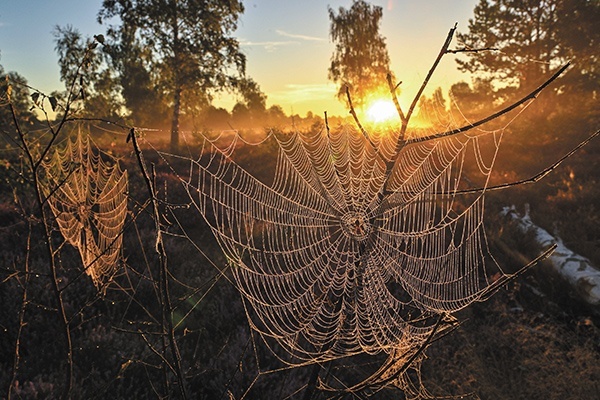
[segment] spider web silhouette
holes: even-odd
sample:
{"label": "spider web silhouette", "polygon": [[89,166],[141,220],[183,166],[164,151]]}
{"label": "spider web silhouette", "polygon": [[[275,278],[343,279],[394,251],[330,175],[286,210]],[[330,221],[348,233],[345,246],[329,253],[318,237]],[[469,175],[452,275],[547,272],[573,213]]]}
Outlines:
{"label": "spider web silhouette", "polygon": [[[136,288],[149,278],[157,294],[168,293],[168,284],[178,293],[173,305],[157,302],[162,308],[158,321],[152,310],[141,304],[150,325],[171,331],[171,367],[182,361],[175,341],[191,351],[186,334],[195,323],[190,316],[207,295],[216,298],[214,307],[226,309],[232,295],[215,296],[215,290],[236,288],[248,325],[238,326],[222,341],[213,341],[223,348],[210,361],[211,369],[221,372],[217,392],[237,398],[251,397],[270,384],[280,385],[280,395],[295,396],[304,393],[371,395],[387,388],[398,388],[407,396],[428,396],[420,380],[420,368],[426,346],[458,325],[452,314],[474,302],[484,300],[515,275],[502,270],[489,251],[483,220],[486,191],[490,189],[490,178],[504,132],[529,103],[489,125],[468,120],[462,113],[448,113],[444,105],[433,102],[431,109],[424,103],[419,113],[429,115],[430,126],[409,129],[406,116],[397,127],[341,124],[332,129],[326,121],[307,130],[271,131],[258,136],[229,131],[217,135],[196,133],[186,139],[188,156],[159,151],[143,136],[130,129],[139,163],[145,166],[136,138],[144,142],[146,156],[162,164],[158,177],[141,168],[149,186],[150,200],[140,203],[132,221],[143,249],[137,218],[152,200],[155,210],[156,252],[163,237],[187,239],[215,269],[215,276],[202,283],[195,277],[188,283],[189,266],[167,269],[165,254],[157,282],[148,259],[145,271],[127,263],[115,284],[132,297],[126,303],[137,304],[144,294]],[[111,209],[110,223],[124,223],[125,207],[126,177],[117,167],[108,167],[80,136],[48,162],[48,176],[54,177],[46,195],[64,237],[82,248],[81,243],[104,232],[109,248],[82,256],[86,272],[101,264],[101,256],[120,249],[120,236],[112,237],[101,220]],[[214,258],[198,225],[209,227],[225,258]],[[165,339],[148,342],[146,327],[140,322],[141,335],[153,352],[165,351]],[[116,270],[98,270],[98,278],[109,283]],[[198,377],[208,373],[199,365],[189,365]],[[281,384],[279,377],[291,377],[290,385]],[[180,376],[177,384],[184,393],[185,379]],[[163,190],[155,181],[166,179]],[[89,177],[77,177],[82,169]],[[70,219],[61,225],[62,214]],[[178,339],[174,331],[184,330]],[[199,277],[208,272],[197,270]]]}
{"label": "spider web silhouette", "polygon": [[[420,382],[420,366],[426,346],[452,329],[457,324],[452,314],[474,302],[483,300],[516,275],[504,272],[489,251],[483,220],[485,207],[484,197],[505,128],[531,103],[535,96],[568,67],[564,65],[554,76],[520,100],[483,119],[471,122],[461,113],[448,113],[444,107],[422,105],[421,114],[429,114],[429,125],[417,129],[408,124],[430,76],[451,41],[452,29],[442,50],[406,115],[399,106],[390,78],[389,86],[401,120],[397,128],[363,127],[353,107],[349,91],[348,102],[356,126],[343,124],[331,130],[328,123],[304,132],[270,132],[259,142],[247,140],[235,131],[212,137],[198,134],[199,148],[187,157],[158,151],[179,179],[191,200],[190,206],[206,221],[226,258],[233,284],[241,296],[252,337],[258,375],[313,364],[313,376],[305,388],[309,394],[312,386],[325,392],[375,393],[389,386],[401,389],[406,395],[423,396],[428,394]],[[317,372],[328,363],[327,374],[360,364],[360,377],[322,379]],[[251,154],[257,145],[272,149],[273,153],[253,166],[239,154]],[[261,362],[257,348],[268,349],[281,366]],[[193,241],[192,234],[182,234]]]}
{"label": "spider web silhouette", "polygon": [[112,156],[105,155],[105,161],[97,148],[92,146],[88,137],[79,131],[73,141],[68,140],[64,149],[55,151],[52,157],[43,163],[48,182],[43,188],[53,215],[65,240],[79,251],[84,270],[98,288],[104,290],[118,269],[122,250],[122,234],[127,212],[127,190],[128,182],[127,171],[122,171],[117,162]]}
{"label": "spider web silhouette", "polygon": [[[505,127],[489,131],[478,129],[471,133],[423,141],[423,137],[458,126],[458,121],[448,120],[441,126],[410,130],[405,134],[406,145],[396,154],[400,130],[387,128],[365,135],[352,125],[341,125],[331,131],[327,125],[305,132],[283,133],[270,132],[259,142],[250,142],[237,132],[225,132],[215,137],[200,136],[200,152],[195,158],[159,152],[178,175],[189,196],[195,211],[208,223],[228,262],[232,281],[242,298],[250,328],[285,368],[343,360],[362,355],[378,356],[385,360],[368,373],[364,381],[343,385],[342,390],[355,391],[367,386],[392,384],[407,389],[406,365],[418,371],[421,349],[432,337],[454,327],[452,313],[488,296],[490,292],[509,277],[490,255],[483,224],[484,195]],[[254,177],[251,166],[238,155],[252,152],[255,146],[274,149],[273,164],[266,168],[272,175],[261,172]],[[474,193],[464,193],[465,189],[472,188],[474,181],[484,184]],[[319,388],[326,390],[340,390],[322,381]],[[464,170],[465,164],[474,165],[467,178]]]}
{"label": "spider web silhouette", "polygon": [[[482,119],[471,121],[460,112],[448,113],[444,106],[422,107],[421,114],[430,113],[426,127],[409,127],[409,120],[433,70],[449,44],[453,30],[406,115],[398,105],[393,84],[389,82],[401,122],[395,127],[363,127],[351,106],[355,125],[342,124],[331,130],[328,122],[305,131],[268,131],[261,140],[250,139],[234,130],[215,135],[197,133],[185,156],[153,149],[178,179],[190,201],[182,208],[191,208],[195,218],[201,218],[211,230],[225,258],[226,267],[217,267],[239,292],[250,330],[248,342],[238,363],[252,353],[258,374],[238,396],[245,397],[263,376],[312,365],[313,374],[302,388],[308,395],[316,388],[330,393],[373,394],[387,387],[399,388],[408,396],[427,396],[419,378],[425,347],[457,326],[452,314],[476,301],[484,300],[517,274],[505,272],[490,253],[483,222],[485,208],[484,195],[490,187],[490,178],[504,131],[546,86],[566,70],[568,63],[527,96]],[[196,240],[197,233],[178,222],[179,236],[189,239],[204,256],[201,243]],[[553,251],[549,250],[522,268],[519,274]],[[134,129],[129,133],[139,154]],[[348,380],[344,370],[357,370]],[[328,371],[325,377],[318,376],[321,369]]]}

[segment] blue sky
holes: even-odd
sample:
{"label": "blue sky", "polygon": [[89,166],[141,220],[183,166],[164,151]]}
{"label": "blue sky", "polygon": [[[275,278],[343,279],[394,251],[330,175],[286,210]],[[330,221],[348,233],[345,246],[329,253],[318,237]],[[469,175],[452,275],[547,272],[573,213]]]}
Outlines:
{"label": "blue sky", "polygon": [[[335,86],[326,78],[333,46],[329,38],[329,22],[327,8],[350,7],[352,0],[250,0],[244,2],[246,10],[242,17],[236,34],[247,57],[247,72],[268,96],[268,105],[280,104],[287,113],[293,112],[303,115],[310,110],[316,113],[344,114],[347,110],[334,98]],[[102,0],[0,0],[0,62],[7,71],[17,71],[27,79],[31,85],[46,93],[62,88],[52,34],[54,26],[70,24],[86,35],[103,33],[106,29],[95,21]],[[372,4],[383,6],[384,10],[381,32],[386,38],[391,61],[391,67],[398,79],[402,80],[403,96],[407,98],[416,91],[434,59],[450,28],[458,21],[458,31],[466,31],[467,24],[477,0],[372,0]],[[469,77],[457,72],[452,57],[446,57],[429,88],[446,87],[459,80],[469,81]],[[233,99],[222,97],[216,101],[227,108],[231,106]]]}

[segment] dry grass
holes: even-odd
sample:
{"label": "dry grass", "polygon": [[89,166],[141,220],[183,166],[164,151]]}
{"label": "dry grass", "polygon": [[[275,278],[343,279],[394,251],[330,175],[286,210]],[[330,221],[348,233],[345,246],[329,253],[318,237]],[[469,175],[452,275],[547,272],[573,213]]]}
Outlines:
{"label": "dry grass", "polygon": [[426,387],[436,396],[457,396],[471,394],[474,398],[489,399],[600,399],[600,332],[597,319],[580,315],[568,315],[549,304],[545,310],[530,308],[524,299],[527,289],[518,287],[510,293],[506,291],[499,293],[485,304],[477,304],[462,313],[461,319],[466,321],[455,333],[430,347],[423,371]]}

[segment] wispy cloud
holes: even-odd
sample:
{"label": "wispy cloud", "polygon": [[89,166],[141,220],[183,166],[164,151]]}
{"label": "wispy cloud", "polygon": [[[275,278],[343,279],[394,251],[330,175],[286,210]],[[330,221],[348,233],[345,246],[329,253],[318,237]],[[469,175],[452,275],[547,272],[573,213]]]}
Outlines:
{"label": "wispy cloud", "polygon": [[246,47],[260,47],[264,48],[268,52],[273,52],[281,47],[293,45],[299,45],[301,41],[320,42],[327,40],[319,37],[299,34],[294,34],[284,31],[280,29],[276,29],[275,33],[279,36],[286,38],[295,39],[293,40],[279,40],[259,41],[255,41],[243,39],[240,39],[240,45]]}
{"label": "wispy cloud", "polygon": [[240,45],[244,47],[262,47],[269,52],[273,52],[279,47],[300,44],[296,41],[250,41],[242,39],[240,41]]}
{"label": "wispy cloud", "polygon": [[278,35],[291,38],[298,39],[306,41],[317,41],[321,42],[327,40],[324,38],[306,35],[289,33],[279,29],[275,30],[275,31]]}

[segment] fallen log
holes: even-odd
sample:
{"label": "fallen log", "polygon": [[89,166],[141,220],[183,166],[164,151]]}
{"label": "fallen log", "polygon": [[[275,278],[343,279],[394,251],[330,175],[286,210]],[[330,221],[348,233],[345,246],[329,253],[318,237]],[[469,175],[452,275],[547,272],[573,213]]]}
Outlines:
{"label": "fallen log", "polygon": [[575,253],[564,245],[560,238],[554,236],[540,227],[534,224],[530,217],[528,207],[523,215],[519,214],[514,206],[504,208],[501,214],[511,219],[522,233],[533,233],[537,244],[542,248],[546,248],[556,243],[558,248],[548,257],[546,261],[558,274],[563,279],[573,288],[576,295],[586,303],[592,306],[600,306],[600,270],[592,264],[590,260],[580,255]]}

